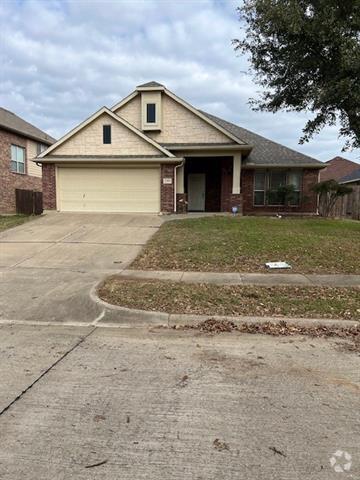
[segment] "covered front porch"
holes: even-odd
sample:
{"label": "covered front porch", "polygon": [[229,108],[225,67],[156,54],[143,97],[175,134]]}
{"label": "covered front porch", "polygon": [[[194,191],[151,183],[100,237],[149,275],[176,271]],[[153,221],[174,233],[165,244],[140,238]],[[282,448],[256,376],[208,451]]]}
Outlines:
{"label": "covered front porch", "polygon": [[182,165],[176,169],[176,210],[179,213],[192,212],[230,212],[234,206],[240,214],[242,210],[242,202],[240,190],[241,164],[241,154],[229,155],[184,156],[184,161]]}

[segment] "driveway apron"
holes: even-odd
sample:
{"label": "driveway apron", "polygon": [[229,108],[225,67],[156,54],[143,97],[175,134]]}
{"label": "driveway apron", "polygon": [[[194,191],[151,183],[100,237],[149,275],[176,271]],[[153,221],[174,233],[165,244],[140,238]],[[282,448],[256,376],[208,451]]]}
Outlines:
{"label": "driveway apron", "polygon": [[98,282],[107,275],[121,271],[129,265],[162,223],[161,217],[154,215],[113,214],[49,213],[37,219],[0,234],[0,320],[37,320],[53,322],[88,322],[97,318],[102,312],[102,308],[91,300],[89,293],[94,284]]}

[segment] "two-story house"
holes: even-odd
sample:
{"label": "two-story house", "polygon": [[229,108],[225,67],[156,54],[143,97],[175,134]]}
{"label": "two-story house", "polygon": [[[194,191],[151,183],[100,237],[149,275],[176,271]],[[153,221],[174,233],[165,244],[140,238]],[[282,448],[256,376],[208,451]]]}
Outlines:
{"label": "two-story house", "polygon": [[15,213],[16,209],[15,196],[15,190],[20,189],[42,191],[42,170],[41,166],[32,161],[34,158],[55,142],[55,139],[11,112],[3,108],[0,108],[0,213]]}

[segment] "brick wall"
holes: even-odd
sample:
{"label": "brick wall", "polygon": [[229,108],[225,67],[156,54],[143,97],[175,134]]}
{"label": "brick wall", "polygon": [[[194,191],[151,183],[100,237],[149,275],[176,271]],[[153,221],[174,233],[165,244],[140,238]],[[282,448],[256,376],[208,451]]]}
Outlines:
{"label": "brick wall", "polygon": [[[161,192],[161,212],[168,213],[174,213],[174,165],[170,165],[162,164],[161,167],[161,188],[160,186]],[[163,181],[164,178],[172,178],[172,184],[164,184]]]}
{"label": "brick wall", "polygon": [[55,164],[43,164],[43,174],[42,178],[43,184],[43,206],[44,210],[56,210],[57,206],[56,205],[56,181]]}
{"label": "brick wall", "polygon": [[176,196],[177,208],[177,213],[187,213],[187,194],[185,193],[181,194],[177,194]]}
{"label": "brick wall", "polygon": [[[28,167],[27,139],[25,137],[0,129],[0,213],[16,213],[16,208],[15,189],[22,189],[40,191],[42,190],[42,183],[41,178],[33,176],[27,175]],[[10,171],[11,151],[11,145],[13,144],[25,148],[25,156],[26,160],[25,165],[25,174],[14,173]]]}
{"label": "brick wall", "polygon": [[243,197],[243,213],[248,215],[265,214],[273,214],[279,212],[299,214],[315,214],[317,210],[317,195],[311,190],[312,186],[316,184],[318,180],[318,169],[304,169],[303,171],[302,186],[300,206],[253,206],[253,192],[254,170],[243,169],[241,175],[241,189]]}
{"label": "brick wall", "polygon": [[221,167],[221,212],[231,212],[233,207],[237,207],[239,213],[242,213],[242,194],[232,194],[233,172],[233,158],[222,158]]}

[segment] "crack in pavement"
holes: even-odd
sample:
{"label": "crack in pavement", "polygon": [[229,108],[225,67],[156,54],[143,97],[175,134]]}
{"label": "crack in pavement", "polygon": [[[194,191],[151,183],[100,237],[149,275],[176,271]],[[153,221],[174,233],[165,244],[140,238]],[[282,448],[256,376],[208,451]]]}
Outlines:
{"label": "crack in pavement", "polygon": [[82,337],[69,349],[62,355],[43,372],[28,386],[18,395],[6,406],[0,411],[0,417],[5,413],[18,401],[36,384],[46,375],[79,346],[97,329],[96,325],[89,333]]}

